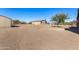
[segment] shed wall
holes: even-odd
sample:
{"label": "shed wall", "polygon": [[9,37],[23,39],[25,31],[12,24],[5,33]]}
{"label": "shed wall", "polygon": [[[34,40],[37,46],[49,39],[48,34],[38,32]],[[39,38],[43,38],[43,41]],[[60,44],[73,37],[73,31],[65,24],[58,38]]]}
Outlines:
{"label": "shed wall", "polygon": [[11,20],[8,18],[0,16],[0,27],[10,27],[11,25]]}

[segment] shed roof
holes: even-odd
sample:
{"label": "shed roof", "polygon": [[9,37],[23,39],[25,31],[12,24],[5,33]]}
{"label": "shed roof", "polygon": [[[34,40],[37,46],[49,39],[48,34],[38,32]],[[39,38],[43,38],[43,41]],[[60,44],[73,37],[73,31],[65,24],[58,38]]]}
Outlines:
{"label": "shed roof", "polygon": [[0,15],[0,17],[4,17],[8,19],[12,20],[12,19],[6,16]]}

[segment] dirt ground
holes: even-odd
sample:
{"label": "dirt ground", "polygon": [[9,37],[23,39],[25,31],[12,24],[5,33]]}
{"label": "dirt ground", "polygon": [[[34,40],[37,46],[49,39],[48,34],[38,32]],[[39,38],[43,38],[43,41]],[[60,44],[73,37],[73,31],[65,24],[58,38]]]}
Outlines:
{"label": "dirt ground", "polygon": [[27,25],[18,25],[21,27],[6,28],[0,28],[0,50],[75,50],[79,49],[79,34],[74,33],[63,29],[52,28],[48,25],[39,25],[41,26],[37,25],[39,26],[29,25],[25,24]]}

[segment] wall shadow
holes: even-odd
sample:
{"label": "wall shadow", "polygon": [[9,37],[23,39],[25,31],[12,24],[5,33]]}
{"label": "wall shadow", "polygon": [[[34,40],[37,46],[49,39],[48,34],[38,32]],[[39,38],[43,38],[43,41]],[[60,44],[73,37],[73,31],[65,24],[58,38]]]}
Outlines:
{"label": "wall shadow", "polygon": [[79,27],[69,27],[71,28],[66,28],[64,29],[72,32],[73,32],[77,34],[79,34]]}

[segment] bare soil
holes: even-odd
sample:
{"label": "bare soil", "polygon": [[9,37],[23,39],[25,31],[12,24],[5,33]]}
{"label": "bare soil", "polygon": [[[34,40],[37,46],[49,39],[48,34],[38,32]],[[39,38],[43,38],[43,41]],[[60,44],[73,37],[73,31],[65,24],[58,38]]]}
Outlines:
{"label": "bare soil", "polygon": [[29,25],[25,24],[27,25],[17,25],[21,27],[6,28],[0,28],[0,50],[78,50],[79,48],[79,34],[74,33],[69,31],[63,30],[65,29],[52,28],[48,25],[39,25],[37,26],[33,25]]}

